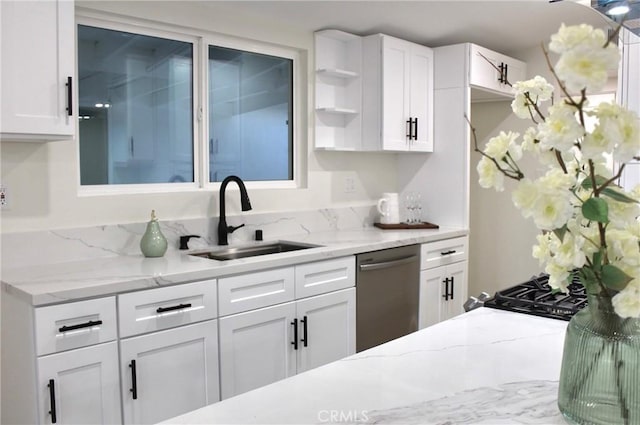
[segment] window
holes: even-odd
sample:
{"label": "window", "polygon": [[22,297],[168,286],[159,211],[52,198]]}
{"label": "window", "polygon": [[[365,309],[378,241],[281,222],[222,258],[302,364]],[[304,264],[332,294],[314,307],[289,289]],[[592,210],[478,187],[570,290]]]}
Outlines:
{"label": "window", "polygon": [[[238,175],[245,181],[267,182],[278,187],[294,181],[294,94],[295,54],[292,50],[269,47],[256,51],[256,44],[243,42],[225,37],[219,41],[207,34],[186,34],[182,36],[159,29],[141,31],[137,26],[79,18],[77,29],[80,182],[83,189],[93,192],[174,190],[183,186],[202,187],[222,180],[229,175]],[[204,64],[203,75],[198,64]]]}
{"label": "window", "polygon": [[81,185],[130,184],[181,182],[194,182],[193,127],[193,47],[191,43],[82,25],[78,25],[79,123]]}
{"label": "window", "polygon": [[220,182],[229,174],[236,174],[248,181],[293,180],[293,163],[291,154],[293,145],[292,119],[292,60],[222,47],[209,46],[209,123],[210,145],[210,181]]}

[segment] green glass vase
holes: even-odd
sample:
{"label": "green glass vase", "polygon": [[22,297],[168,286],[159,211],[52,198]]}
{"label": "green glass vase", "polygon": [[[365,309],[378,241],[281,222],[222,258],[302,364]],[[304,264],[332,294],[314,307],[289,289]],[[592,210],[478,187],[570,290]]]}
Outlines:
{"label": "green glass vase", "polygon": [[568,423],[582,424],[625,425],[640,424],[640,319],[622,319],[614,312],[611,302],[612,298],[588,295],[588,306],[574,316],[569,322],[566,334],[559,386],[558,403],[559,408]]}

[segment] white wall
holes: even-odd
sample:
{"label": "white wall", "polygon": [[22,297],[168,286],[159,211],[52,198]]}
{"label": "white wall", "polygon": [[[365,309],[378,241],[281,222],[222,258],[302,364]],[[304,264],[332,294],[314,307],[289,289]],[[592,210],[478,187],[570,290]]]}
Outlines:
{"label": "white wall", "polygon": [[[297,189],[249,189],[254,212],[270,212],[314,209],[369,204],[383,192],[397,190],[395,154],[360,154],[313,151],[313,34],[272,24],[268,21],[229,12],[217,2],[123,1],[104,2],[88,1],[76,3],[80,7],[206,30],[296,48],[301,52],[304,90],[302,100],[309,108],[302,124],[307,130],[301,151],[303,165],[308,169],[305,187]],[[155,209],[162,220],[196,218],[217,216],[218,207],[217,194],[204,190],[186,192],[130,195],[78,196],[78,176],[77,143],[74,139],[46,144],[14,143],[0,143],[1,183],[8,188],[10,208],[1,212],[3,233],[147,221],[150,209]],[[355,193],[344,193],[344,181],[346,177],[355,178]],[[239,211],[237,196],[229,194],[228,206],[231,213]]]}

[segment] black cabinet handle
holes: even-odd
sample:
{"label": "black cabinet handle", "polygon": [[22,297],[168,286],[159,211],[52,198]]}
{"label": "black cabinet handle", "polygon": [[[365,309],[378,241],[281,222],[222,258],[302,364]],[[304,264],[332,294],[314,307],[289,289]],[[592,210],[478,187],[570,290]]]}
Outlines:
{"label": "black cabinet handle", "polygon": [[408,133],[406,136],[410,141],[412,138],[412,125],[413,121],[410,117],[408,121],[406,121],[407,125]]}
{"label": "black cabinet handle", "polygon": [[508,64],[505,63],[504,66],[504,75],[503,82],[504,84],[508,84]]}
{"label": "black cabinet handle", "polygon": [[130,154],[132,158],[134,155],[134,138],[132,137],[130,137]]}
{"label": "black cabinet handle", "polygon": [[294,346],[294,350],[298,350],[298,320],[296,317],[291,323],[292,326],[293,324],[294,334],[293,341],[290,343]]}
{"label": "black cabinet handle", "polygon": [[456,252],[456,250],[448,250],[450,251],[441,252],[442,257],[443,256],[452,254]]}
{"label": "black cabinet handle", "polygon": [[301,322],[303,323],[303,337],[301,340],[302,343],[303,341],[303,346],[306,347],[308,346],[308,321],[307,316],[304,316],[302,320],[301,318]]}
{"label": "black cabinet handle", "polygon": [[51,416],[51,422],[56,424],[57,420],[56,408],[55,395],[55,389],[54,380],[50,379],[48,384],[50,399],[50,411],[48,412]]}
{"label": "black cabinet handle", "polygon": [[167,307],[158,307],[156,310],[157,313],[161,313],[171,311],[189,308],[192,307],[192,303],[188,303],[182,304],[181,302],[181,304],[173,306]]}
{"label": "black cabinet handle", "polygon": [[418,120],[417,116],[414,120],[415,129],[413,133],[413,140],[417,140],[418,138]]}
{"label": "black cabinet handle", "polygon": [[103,324],[103,320],[99,320],[95,321],[88,321],[88,322],[75,325],[67,326],[63,326],[59,328],[59,332],[64,332],[74,330],[91,327],[96,326]]}
{"label": "black cabinet handle", "polygon": [[129,391],[132,393],[132,397],[135,401],[137,398],[137,387],[136,366],[136,360],[131,360],[129,367],[131,369],[132,387]]}
{"label": "black cabinet handle", "polygon": [[454,298],[454,276],[452,276],[450,280],[451,285],[450,298],[452,301]]}
{"label": "black cabinet handle", "polygon": [[68,116],[72,116],[73,114],[73,105],[72,84],[72,77],[68,75],[66,84],[67,90],[67,108],[66,108]]}
{"label": "black cabinet handle", "polygon": [[[453,277],[449,278],[444,278],[446,279],[442,281],[445,285],[445,293],[441,296],[446,300],[444,301],[452,300],[454,296],[453,293],[453,287],[454,281]],[[449,289],[449,284],[451,284],[451,289]]]}

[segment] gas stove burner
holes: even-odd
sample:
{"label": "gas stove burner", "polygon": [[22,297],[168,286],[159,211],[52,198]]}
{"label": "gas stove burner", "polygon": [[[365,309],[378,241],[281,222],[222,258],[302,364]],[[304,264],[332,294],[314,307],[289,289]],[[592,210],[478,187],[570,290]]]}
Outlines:
{"label": "gas stove burner", "polygon": [[577,276],[573,277],[572,283],[567,287],[567,293],[554,292],[548,283],[549,278],[548,274],[542,274],[511,288],[497,292],[492,299],[485,301],[484,305],[493,308],[564,320],[568,321],[576,313],[586,306],[587,300],[584,288],[580,283]]}

